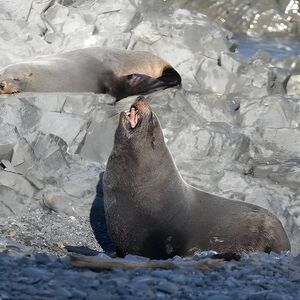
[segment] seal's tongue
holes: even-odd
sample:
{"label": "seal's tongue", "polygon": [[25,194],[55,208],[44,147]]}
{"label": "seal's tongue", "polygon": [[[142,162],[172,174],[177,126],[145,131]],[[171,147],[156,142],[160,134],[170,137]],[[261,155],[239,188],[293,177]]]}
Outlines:
{"label": "seal's tongue", "polygon": [[131,107],[130,112],[130,117],[129,115],[130,120],[131,128],[135,128],[137,124],[138,120],[138,111],[135,107]]}

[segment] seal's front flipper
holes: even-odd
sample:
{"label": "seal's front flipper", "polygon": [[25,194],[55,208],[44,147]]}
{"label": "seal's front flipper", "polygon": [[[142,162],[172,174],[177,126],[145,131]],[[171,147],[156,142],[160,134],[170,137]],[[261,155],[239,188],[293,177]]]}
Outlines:
{"label": "seal's front flipper", "polygon": [[171,68],[165,70],[161,76],[157,78],[154,78],[147,75],[134,73],[124,76],[118,78],[117,82],[114,87],[113,96],[115,96],[117,101],[130,95],[147,94],[158,90],[163,89],[181,84],[181,78],[175,69]]}
{"label": "seal's front flipper", "polygon": [[83,255],[90,256],[94,256],[99,254],[102,253],[96,250],[91,249],[87,247],[82,246],[78,246],[64,245],[65,249],[69,252],[76,253]]}

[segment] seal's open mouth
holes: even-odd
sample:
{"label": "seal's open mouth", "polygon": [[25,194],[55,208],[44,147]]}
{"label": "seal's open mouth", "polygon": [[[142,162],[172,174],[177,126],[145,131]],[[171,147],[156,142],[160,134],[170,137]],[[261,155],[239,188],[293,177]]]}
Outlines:
{"label": "seal's open mouth", "polygon": [[138,110],[135,105],[133,105],[130,107],[130,111],[129,111],[128,115],[130,122],[131,128],[133,129],[137,126],[139,118]]}

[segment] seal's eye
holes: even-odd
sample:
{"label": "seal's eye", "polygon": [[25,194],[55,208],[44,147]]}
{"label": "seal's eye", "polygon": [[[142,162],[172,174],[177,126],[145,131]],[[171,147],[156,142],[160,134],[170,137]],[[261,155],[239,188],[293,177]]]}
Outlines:
{"label": "seal's eye", "polygon": [[13,80],[18,82],[19,81],[21,80],[18,78],[13,78]]}

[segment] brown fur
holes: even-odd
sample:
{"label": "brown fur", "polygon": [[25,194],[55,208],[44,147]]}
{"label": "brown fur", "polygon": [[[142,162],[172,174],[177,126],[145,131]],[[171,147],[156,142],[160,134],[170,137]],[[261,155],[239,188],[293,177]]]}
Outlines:
{"label": "brown fur", "polygon": [[188,256],[199,250],[214,250],[220,252],[231,252],[235,253],[243,251],[253,252],[260,251],[268,252],[290,250],[290,245],[287,236],[280,222],[273,214],[258,206],[243,202],[230,200],[198,190],[185,182],[180,175],[172,157],[165,143],[158,119],[144,99],[138,99],[134,104],[139,116],[138,125],[132,130],[127,114],[123,112],[120,116],[119,126],[116,131],[114,147],[108,161],[103,183],[105,210],[108,230],[117,248],[117,253],[122,256],[128,253],[140,255],[158,259],[171,257],[175,255]]}
{"label": "brown fur", "polygon": [[118,100],[126,97],[130,95],[149,93],[158,89],[162,89],[181,84],[181,78],[174,68],[168,63],[159,57],[148,52],[140,51],[132,51],[94,47],[92,48],[85,48],[51,56],[46,56],[37,58],[30,61],[9,65],[0,70],[0,94],[8,94],[18,92],[74,92],[78,93],[82,92],[107,93],[113,96]]}

